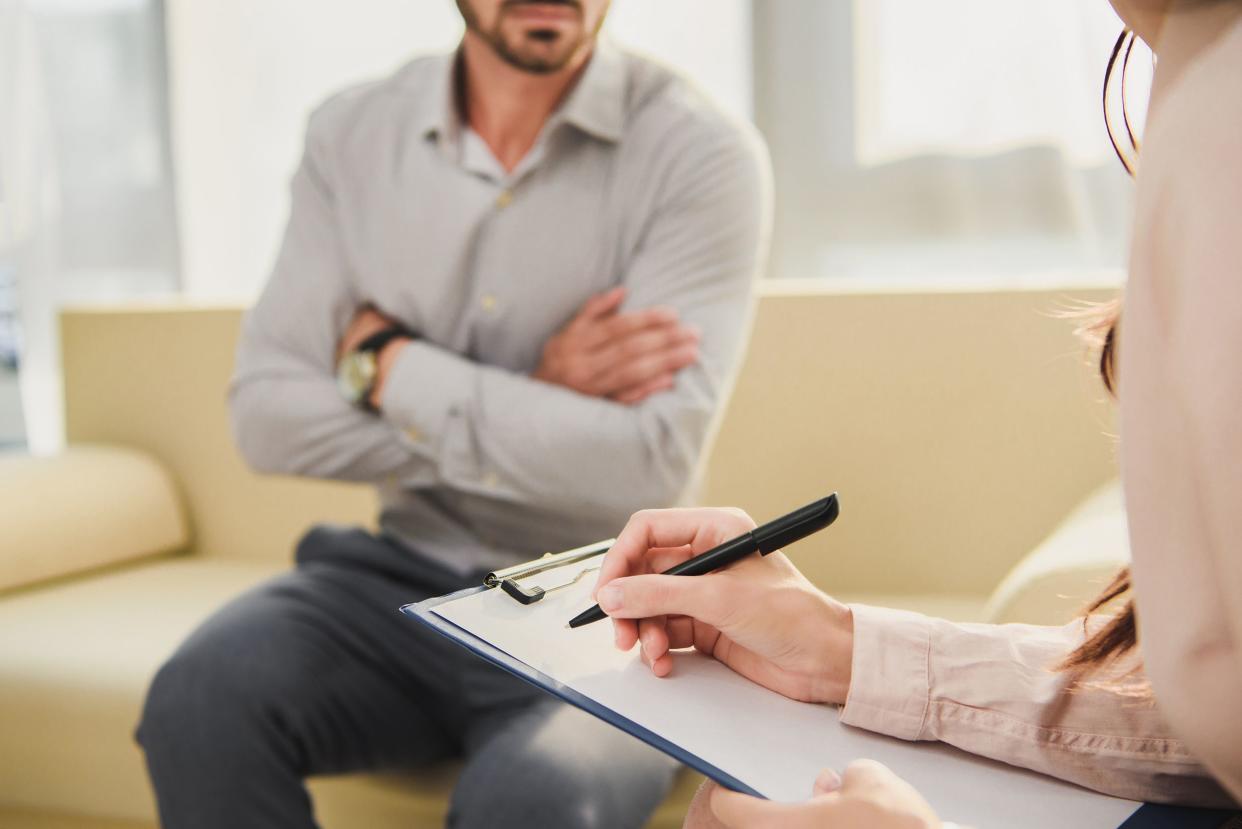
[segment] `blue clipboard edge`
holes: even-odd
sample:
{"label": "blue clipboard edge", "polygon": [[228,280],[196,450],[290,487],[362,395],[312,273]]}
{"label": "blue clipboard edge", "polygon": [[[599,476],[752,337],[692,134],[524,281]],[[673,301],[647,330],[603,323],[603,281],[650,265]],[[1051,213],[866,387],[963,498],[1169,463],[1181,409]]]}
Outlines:
{"label": "blue clipboard edge", "polygon": [[[710,763],[577,691],[536,670],[435,613],[434,607],[488,589],[482,585],[400,607],[402,612],[440,634],[455,641],[500,668],[632,735],[729,789],[763,798],[762,794]],[[1235,812],[1144,803],[1117,829],[1217,829],[1240,813]]]}
{"label": "blue clipboard edge", "polygon": [[729,789],[758,797],[763,795],[726,772],[655,733],[581,693],[524,663],[435,613],[434,607],[490,588],[479,586],[400,607],[402,612],[439,633],[455,641],[509,673],[532,684],[574,706],[634,736]]}

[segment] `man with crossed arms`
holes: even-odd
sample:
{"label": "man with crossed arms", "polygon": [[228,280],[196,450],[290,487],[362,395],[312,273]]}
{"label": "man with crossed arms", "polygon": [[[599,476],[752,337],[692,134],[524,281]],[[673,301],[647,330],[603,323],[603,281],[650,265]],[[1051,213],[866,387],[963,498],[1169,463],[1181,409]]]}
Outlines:
{"label": "man with crossed arms", "polygon": [[742,348],[755,276],[763,256],[770,200],[765,152],[752,130],[728,120],[670,71],[598,40],[607,0],[458,0],[467,30],[455,54],[415,60],[386,80],[346,91],[321,106],[310,119],[303,161],[293,180],[291,217],[273,275],[244,326],[231,398],[236,440],[247,461],[259,471],[374,483],[381,493],[380,533],[317,526],[298,544],[296,569],[234,600],[203,624],[162,668],[149,691],[140,732],[164,827],[309,828],[315,823],[304,779],[310,775],[416,767],[450,756],[466,760],[449,809],[451,826],[641,826],[666,790],[674,764],[634,739],[539,693],[399,615],[399,605],[479,583],[483,572],[612,535],[637,508],[677,502],[689,485],[714,414],[725,396]]}

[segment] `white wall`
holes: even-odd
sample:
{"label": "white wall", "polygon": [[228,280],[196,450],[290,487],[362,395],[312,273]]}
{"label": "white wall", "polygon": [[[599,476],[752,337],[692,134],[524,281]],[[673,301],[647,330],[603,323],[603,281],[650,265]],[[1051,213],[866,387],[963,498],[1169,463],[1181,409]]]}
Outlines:
{"label": "white wall", "polygon": [[[287,211],[287,182],[298,160],[306,116],[318,102],[338,88],[387,73],[416,53],[452,49],[461,35],[461,23],[452,0],[353,0],[349,3],[310,3],[298,0],[167,0],[173,131],[185,292],[197,299],[250,298],[261,288],[275,253]],[[615,0],[608,27],[619,41],[680,68],[731,111],[749,115],[751,95],[749,3],[745,0]]]}

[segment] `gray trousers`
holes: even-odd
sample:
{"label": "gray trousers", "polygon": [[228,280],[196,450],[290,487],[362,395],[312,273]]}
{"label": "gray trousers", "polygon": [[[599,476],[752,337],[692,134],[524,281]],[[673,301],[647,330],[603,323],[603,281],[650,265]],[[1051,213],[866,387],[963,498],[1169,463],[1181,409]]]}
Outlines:
{"label": "gray trousers", "polygon": [[399,606],[471,584],[385,539],[361,531],[318,526],[299,543],[296,569],[248,592],[219,610],[185,641],[152,681],[138,730],[164,827],[171,829],[309,829],[315,825],[311,800],[303,783],[307,776],[373,770],[410,770],[446,758],[465,758],[465,767],[452,795],[448,823],[454,827],[640,827],[667,791],[676,764],[639,741],[509,675],[398,612]]}

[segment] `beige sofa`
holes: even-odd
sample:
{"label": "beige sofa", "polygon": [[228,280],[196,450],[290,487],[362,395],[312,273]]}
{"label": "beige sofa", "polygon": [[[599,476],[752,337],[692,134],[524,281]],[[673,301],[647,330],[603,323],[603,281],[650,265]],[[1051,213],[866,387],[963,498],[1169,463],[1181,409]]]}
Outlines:
{"label": "beige sofa", "polygon": [[[713,446],[699,501],[743,506],[761,520],[834,489],[842,492],[843,516],[831,530],[801,544],[792,555],[819,585],[847,598],[896,604],[963,619],[1061,621],[1125,556],[1119,501],[1109,489],[1056,534],[1056,522],[1114,475],[1108,409],[1066,322],[1054,315],[1071,297],[1058,290],[842,293],[771,281],[764,286],[747,360]],[[150,827],[154,809],[132,733],[145,688],[155,668],[195,624],[227,598],[287,566],[294,538],[315,521],[371,522],[375,503],[365,487],[255,476],[241,464],[228,435],[225,390],[240,318],[237,308],[72,309],[62,316],[68,450],[55,458],[0,457],[0,827]],[[454,769],[446,766],[404,779],[361,776],[313,780],[319,817],[326,828],[438,826]],[[677,826],[695,780],[686,775],[651,825]],[[1074,299],[1100,299],[1106,291],[1077,291]]]}

